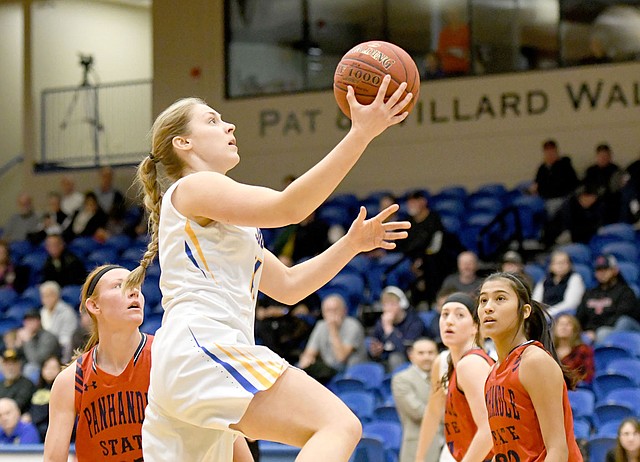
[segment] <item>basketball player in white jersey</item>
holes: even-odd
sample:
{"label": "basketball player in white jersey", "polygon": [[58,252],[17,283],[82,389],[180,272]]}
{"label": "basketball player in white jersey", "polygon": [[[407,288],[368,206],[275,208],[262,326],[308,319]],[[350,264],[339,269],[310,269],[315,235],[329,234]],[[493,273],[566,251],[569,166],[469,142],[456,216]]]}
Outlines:
{"label": "basketball player in white jersey", "polygon": [[[160,114],[153,125],[151,154],[140,163],[137,176],[144,188],[151,240],[140,267],[133,272],[126,285],[138,286],[154,256],[159,253],[164,313],[163,322],[155,337],[148,405],[143,430],[143,452],[145,461],[213,461],[250,460],[241,434],[254,439],[272,440],[302,448],[297,461],[347,461],[361,435],[360,422],[339,399],[300,370],[290,367],[284,360],[263,346],[254,346],[253,323],[257,290],[289,305],[311,294],[334,277],[356,254],[377,248],[394,249],[394,240],[406,237],[407,222],[383,222],[399,208],[395,204],[369,220],[363,207],[346,235],[322,254],[297,266],[287,267],[265,248],[259,227],[274,228],[301,221],[324,202],[359,159],[368,144],[385,129],[407,118],[402,110],[412,97],[400,98],[407,84],[403,83],[385,103],[384,98],[390,79],[386,76],[373,103],[363,106],[356,101],[352,88],[347,92],[353,121],[349,133],[326,157],[281,192],[238,183],[225,175],[239,162],[234,125],[222,120],[221,115],[200,100],[192,98],[180,100]],[[164,193],[161,189],[158,174],[162,169],[172,184]]]}

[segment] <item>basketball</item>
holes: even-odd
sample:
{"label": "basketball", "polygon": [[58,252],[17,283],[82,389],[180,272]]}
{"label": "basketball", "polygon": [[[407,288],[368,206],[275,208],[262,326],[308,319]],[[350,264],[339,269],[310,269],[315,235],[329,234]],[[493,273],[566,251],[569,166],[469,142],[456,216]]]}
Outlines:
{"label": "basketball", "polygon": [[334,76],[334,96],[339,107],[346,116],[350,118],[350,109],[346,97],[348,84],[354,88],[356,98],[360,104],[370,104],[374,100],[381,82],[386,74],[391,74],[391,81],[387,90],[385,100],[392,95],[402,82],[407,82],[407,87],[401,98],[405,97],[408,92],[413,93],[413,98],[403,111],[411,111],[418,99],[420,88],[420,76],[415,62],[407,52],[397,45],[382,41],[368,41],[355,46],[343,56],[336,68]]}

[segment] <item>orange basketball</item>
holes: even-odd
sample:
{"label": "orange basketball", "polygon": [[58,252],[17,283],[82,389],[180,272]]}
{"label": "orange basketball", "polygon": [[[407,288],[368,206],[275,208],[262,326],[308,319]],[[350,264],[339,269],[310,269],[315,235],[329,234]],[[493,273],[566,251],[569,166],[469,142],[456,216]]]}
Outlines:
{"label": "orange basketball", "polygon": [[407,82],[407,87],[402,98],[409,92],[413,93],[413,98],[403,110],[411,111],[418,99],[420,88],[420,77],[416,64],[409,54],[398,46],[388,42],[380,41],[368,41],[355,46],[344,55],[337,66],[334,76],[334,94],[338,105],[346,116],[350,118],[350,109],[346,97],[348,84],[354,88],[356,99],[362,104],[370,104],[374,99],[382,80],[386,74],[391,74],[391,81],[386,94],[386,98],[392,95],[402,82]]}

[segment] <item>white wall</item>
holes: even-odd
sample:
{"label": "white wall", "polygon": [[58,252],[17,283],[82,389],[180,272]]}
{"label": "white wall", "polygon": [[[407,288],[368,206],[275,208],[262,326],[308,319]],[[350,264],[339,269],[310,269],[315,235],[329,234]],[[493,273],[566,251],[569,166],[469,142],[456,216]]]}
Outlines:
{"label": "white wall", "polygon": [[[152,78],[153,61],[152,44],[151,9],[115,3],[75,0],[43,0],[31,2],[32,46],[32,91],[35,107],[34,151],[26,153],[28,159],[23,169],[16,167],[17,175],[13,172],[0,178],[0,194],[8,199],[0,202],[0,227],[15,210],[14,199],[21,188],[33,191],[36,206],[43,207],[47,190],[58,189],[59,174],[32,174],[30,165],[32,161],[40,158],[39,126],[40,94],[44,88],[74,87],[80,84],[83,76],[78,53],[94,55],[94,73],[89,80],[96,84],[95,76],[102,83],[109,83]],[[22,2],[0,1],[0,60],[3,70],[0,74],[0,106],[3,110],[3,122],[0,126],[0,165],[17,153],[22,152],[23,36]],[[78,190],[94,187],[95,172],[79,172],[77,176]],[[126,169],[115,177],[122,190],[128,189],[134,169]]]}

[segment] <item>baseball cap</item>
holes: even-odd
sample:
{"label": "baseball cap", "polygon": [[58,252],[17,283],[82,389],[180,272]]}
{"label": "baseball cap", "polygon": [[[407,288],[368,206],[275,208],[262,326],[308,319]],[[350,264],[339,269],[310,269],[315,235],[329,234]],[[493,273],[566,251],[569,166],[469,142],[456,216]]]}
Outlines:
{"label": "baseball cap", "polygon": [[408,299],[405,293],[399,288],[395,286],[388,286],[382,291],[382,295],[388,294],[392,294],[396,296],[399,300],[401,309],[407,309],[410,304]]}
{"label": "baseball cap", "polygon": [[599,255],[596,259],[594,263],[594,267],[596,270],[599,269],[617,268],[618,264],[617,259],[612,255]]}
{"label": "baseball cap", "polygon": [[522,264],[523,262],[521,255],[517,252],[512,250],[506,252],[503,256],[502,262],[505,263],[511,263]]}

